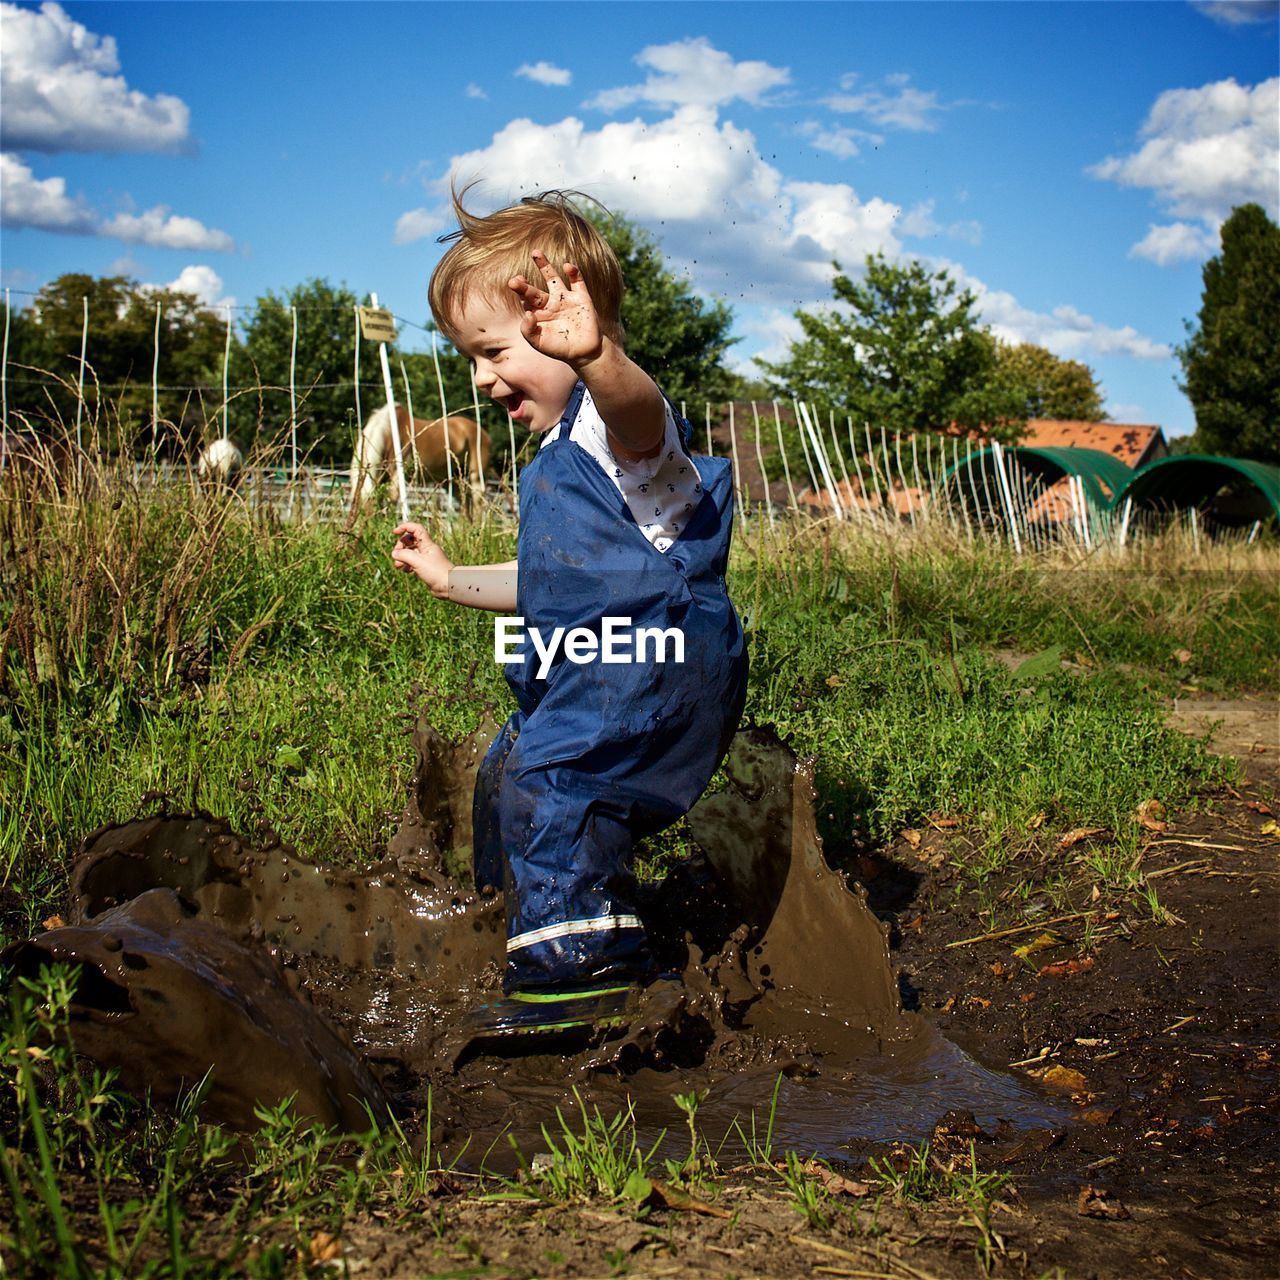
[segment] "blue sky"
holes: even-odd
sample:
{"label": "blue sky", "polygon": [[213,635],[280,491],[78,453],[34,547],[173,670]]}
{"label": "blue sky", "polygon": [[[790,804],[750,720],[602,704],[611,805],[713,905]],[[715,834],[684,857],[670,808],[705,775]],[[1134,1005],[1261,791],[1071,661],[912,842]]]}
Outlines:
{"label": "blue sky", "polygon": [[448,224],[444,198],[450,173],[483,179],[483,202],[496,205],[543,186],[576,186],[644,224],[698,291],[725,298],[735,310],[735,364],[784,352],[795,309],[827,300],[833,257],[853,274],[872,250],[945,267],[979,296],[982,317],[1004,338],[1038,342],[1097,371],[1113,419],[1159,423],[1173,436],[1194,427],[1172,350],[1199,307],[1200,270],[1231,207],[1254,199],[1280,218],[1276,3],[484,3],[3,3],[0,8],[1,273],[15,305],[62,272],[125,273],[145,283],[193,288],[210,303],[250,307],[257,296],[318,276],[367,292],[418,324],[426,319],[425,286]]}

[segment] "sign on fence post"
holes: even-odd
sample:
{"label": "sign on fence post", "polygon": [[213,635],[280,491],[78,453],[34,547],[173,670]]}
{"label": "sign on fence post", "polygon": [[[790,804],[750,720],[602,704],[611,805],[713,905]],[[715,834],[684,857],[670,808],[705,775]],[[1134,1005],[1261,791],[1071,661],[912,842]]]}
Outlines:
{"label": "sign on fence post", "polygon": [[377,306],[375,294],[371,294],[373,305],[360,307],[360,322],[362,334],[366,339],[380,343],[395,342],[396,330],[393,314],[387,309]]}
{"label": "sign on fence post", "polygon": [[394,394],[386,346],[386,342],[395,340],[396,333],[394,319],[390,311],[378,307],[376,293],[370,293],[371,306],[359,308],[360,327],[364,337],[379,342],[379,354],[390,423],[400,501],[401,519],[407,522],[409,518],[407,492]]}

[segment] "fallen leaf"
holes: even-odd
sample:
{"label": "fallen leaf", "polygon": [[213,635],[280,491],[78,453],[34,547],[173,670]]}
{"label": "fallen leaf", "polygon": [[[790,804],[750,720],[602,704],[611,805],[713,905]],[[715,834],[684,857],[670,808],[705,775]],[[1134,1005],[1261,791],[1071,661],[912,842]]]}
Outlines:
{"label": "fallen leaf", "polygon": [[65,923],[63,919],[60,915],[55,914],[46,918],[42,923],[44,930],[50,930],[64,927]]}
{"label": "fallen leaf", "polygon": [[1038,976],[1045,977],[1061,978],[1088,971],[1094,968],[1095,962],[1093,956],[1081,958],[1074,958],[1044,965],[1038,970]]}
{"label": "fallen leaf", "polygon": [[1113,1199],[1108,1191],[1089,1185],[1082,1187],[1078,1197],[1077,1206],[1077,1215],[1109,1220],[1128,1220],[1132,1215],[1118,1199]]}
{"label": "fallen leaf", "polygon": [[712,1205],[655,1178],[649,1178],[652,1188],[651,1203],[655,1202],[660,1206],[679,1211],[685,1211],[707,1216],[727,1219],[732,1216],[731,1212],[721,1207]]}
{"label": "fallen leaf", "polygon": [[955,1006],[956,1000],[955,995],[951,995],[947,1000],[940,1008],[940,1012],[944,1014],[951,1013]]}
{"label": "fallen leaf", "polygon": [[1090,1125],[1099,1126],[1104,1126],[1109,1123],[1117,1108],[1091,1107],[1078,1113],[1076,1119]]}
{"label": "fallen leaf", "polygon": [[930,814],[928,821],[930,825],[938,829],[953,829],[960,827],[960,819],[952,817],[945,817],[935,812]]}
{"label": "fallen leaf", "polygon": [[922,931],[923,921],[923,915],[919,914],[912,920],[901,926],[902,930],[911,930],[918,933]]}
{"label": "fallen leaf", "polygon": [[1159,800],[1153,798],[1142,802],[1135,813],[1140,825],[1149,830],[1156,832],[1164,832],[1168,827],[1168,823],[1164,821],[1165,811],[1163,806]]}
{"label": "fallen leaf", "polygon": [[308,1252],[312,1262],[321,1263],[330,1261],[337,1257],[341,1250],[340,1238],[324,1230],[318,1230],[309,1241]]}
{"label": "fallen leaf", "polygon": [[996,977],[1008,979],[1012,974],[1012,970],[1000,961],[996,961],[990,965],[990,971]]}
{"label": "fallen leaf", "polygon": [[1280,825],[1277,824],[1276,820],[1272,819],[1265,823],[1260,829],[1260,834],[1267,835],[1274,835],[1280,832]]}
{"label": "fallen leaf", "polygon": [[975,995],[970,995],[968,999],[968,1003],[976,1005],[982,1008],[990,1008],[992,1003],[991,1000]]}
{"label": "fallen leaf", "polygon": [[1036,992],[1032,991],[1021,994],[1019,998],[1020,1002],[1024,1003],[1028,1003],[1036,999]]}
{"label": "fallen leaf", "polygon": [[921,842],[921,835],[916,829],[904,829],[901,834],[903,839],[908,843],[912,849],[919,849]]}
{"label": "fallen leaf", "polygon": [[1181,648],[1173,652],[1173,656],[1180,665],[1187,665],[1192,661],[1193,655],[1191,651],[1185,648]]}
{"label": "fallen leaf", "polygon": [[1057,849],[1061,851],[1069,849],[1091,837],[1108,832],[1106,827],[1081,827],[1067,832],[1057,841]]}
{"label": "fallen leaf", "polygon": [[1250,748],[1250,752],[1257,754],[1263,754],[1267,752],[1268,748],[1263,743],[1253,743]]}
{"label": "fallen leaf", "polygon": [[1087,1088],[1087,1080],[1081,1073],[1071,1068],[1058,1064],[1028,1070],[1027,1074],[1038,1079],[1048,1086],[1070,1092],[1078,1092]]}
{"label": "fallen leaf", "polygon": [[1061,937],[1050,930],[1039,935],[1031,941],[1019,947],[1013,948],[1013,955],[1025,960],[1034,953],[1061,945],[1063,941]]}
{"label": "fallen leaf", "polygon": [[808,1161],[803,1167],[804,1171],[822,1182],[826,1190],[833,1195],[847,1195],[854,1198],[864,1198],[870,1194],[871,1188],[869,1184],[851,1180],[818,1161]]}
{"label": "fallen leaf", "polygon": [[1090,900],[1092,902],[1096,902],[1100,900],[1101,896],[1100,890],[1097,884],[1094,884],[1091,889]]}
{"label": "fallen leaf", "polygon": [[833,689],[841,687],[845,683],[842,677],[835,675],[830,675],[825,682],[826,686]]}
{"label": "fallen leaf", "polygon": [[1030,830],[1035,830],[1042,826],[1047,819],[1047,813],[1044,811],[1040,811],[1031,819],[1028,825]]}
{"label": "fallen leaf", "polygon": [[1274,811],[1269,805],[1262,801],[1256,800],[1250,800],[1246,802],[1245,807],[1261,814],[1271,816]]}

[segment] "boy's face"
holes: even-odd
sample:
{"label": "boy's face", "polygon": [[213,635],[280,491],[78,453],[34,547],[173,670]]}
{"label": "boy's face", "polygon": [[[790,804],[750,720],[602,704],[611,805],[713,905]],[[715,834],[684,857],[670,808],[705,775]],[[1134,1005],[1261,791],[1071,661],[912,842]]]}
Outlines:
{"label": "boy's face", "polygon": [[512,418],[533,432],[542,433],[554,427],[560,420],[578,377],[570,365],[542,354],[527,342],[521,331],[520,315],[502,300],[472,294],[454,321],[459,351],[473,362],[476,388],[506,407]]}

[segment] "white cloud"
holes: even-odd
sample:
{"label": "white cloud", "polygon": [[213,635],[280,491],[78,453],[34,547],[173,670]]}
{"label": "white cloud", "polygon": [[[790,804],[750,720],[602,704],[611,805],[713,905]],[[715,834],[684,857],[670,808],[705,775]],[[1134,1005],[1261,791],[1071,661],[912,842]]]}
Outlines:
{"label": "white cloud", "polygon": [[112,238],[164,248],[229,252],[235,248],[232,238],[223,231],[208,228],[194,218],[172,214],[166,206],[158,206],[141,214],[122,213],[106,220],[80,197],[68,197],[64,178],[36,179],[30,167],[14,154],[0,154],[0,222],[14,229],[24,227],[58,233]]}
{"label": "white cloud", "polygon": [[1150,224],[1147,235],[1129,249],[1129,256],[1145,258],[1163,266],[1185,261],[1203,260],[1217,251],[1219,244],[1218,235],[1204,227],[1181,222],[1164,225]]}
{"label": "white cloud", "polygon": [[841,92],[822,100],[828,108],[839,113],[862,115],[881,127],[930,132],[937,130],[937,114],[946,108],[939,102],[936,92],[920,90],[912,86],[908,74],[896,73],[885,77],[886,89],[875,87],[858,88],[858,74],[850,73],[840,78]]}
{"label": "white cloud", "polygon": [[975,245],[981,244],[983,226],[974,220],[941,225],[934,217],[936,202],[931,199],[920,203],[903,215],[899,225],[901,234],[915,238],[932,238],[939,237],[960,240]]}
{"label": "white cloud", "polygon": [[866,142],[876,146],[884,140],[882,135],[838,125],[825,126],[816,121],[810,120],[801,123],[797,128],[799,135],[806,138],[815,149],[835,155],[839,158],[851,158],[860,154],[860,144]]}
{"label": "white cloud", "polygon": [[201,306],[213,310],[220,311],[229,306],[233,308],[237,305],[235,297],[223,294],[224,282],[214,269],[206,265],[192,264],[183,268],[176,278],[163,285],[145,284],[140,286],[141,290],[149,292],[164,290],[194,295]]}
{"label": "white cloud", "polygon": [[[1087,170],[1092,176],[1132,187],[1151,189],[1157,202],[1177,217],[1202,222],[1201,247],[1216,243],[1216,231],[1235,206],[1251,201],[1259,203],[1275,218],[1280,212],[1280,78],[1275,77],[1249,88],[1229,79],[1190,89],[1171,89],[1159,95],[1141,131],[1146,140],[1136,152],[1124,157],[1110,157]],[[1187,235],[1166,228],[1162,234],[1150,234],[1131,251],[1159,262],[1180,261],[1186,254],[1168,253],[1169,248],[1189,249],[1191,242]]]}
{"label": "white cloud", "polygon": [[1115,423],[1124,423],[1133,424],[1150,423],[1153,419],[1143,405],[1133,402],[1119,402],[1113,401],[1108,398],[1104,406],[1110,420]]}
{"label": "white cloud", "polygon": [[56,176],[41,180],[35,178],[31,169],[16,155],[0,152],[0,221],[12,228],[26,227],[67,234],[93,234],[98,218],[80,197],[67,196],[65,179]]}
{"label": "white cloud", "polygon": [[464,91],[466,97],[473,99],[488,100],[488,94],[482,87],[475,83],[468,83]]}
{"label": "white cloud", "polygon": [[803,340],[803,329],[793,313],[776,308],[766,308],[743,316],[736,327],[744,339],[744,344],[730,348],[727,357],[731,368],[747,377],[759,377],[763,371],[757,362],[780,363],[786,359],[793,343]]}
{"label": "white cloud", "polygon": [[568,69],[562,68],[544,60],[532,64],[526,63],[516,68],[515,75],[525,78],[548,87],[563,87],[571,84],[572,74]]}
{"label": "white cloud", "polygon": [[[931,201],[905,211],[882,196],[863,197],[848,183],[791,181],[761,155],[752,133],[720,118],[712,107],[684,106],[660,121],[612,121],[593,131],[573,115],[550,125],[513,119],[485,147],[456,157],[435,187],[445,197],[451,174],[460,182],[501,174],[505,189],[477,187],[472,199],[478,213],[532,192],[555,187],[581,189],[657,234],[669,267],[702,293],[723,296],[738,312],[746,341],[734,354],[739,365],[747,370],[754,353],[777,360],[798,331],[790,311],[829,306],[833,259],[856,279],[867,254],[882,253],[891,260],[902,257],[904,236],[943,235],[975,241],[981,230],[977,223],[939,224]],[[1067,304],[1042,314],[1024,307],[1010,294],[989,289],[954,263],[933,260],[978,295],[982,317],[1009,341],[1034,341],[1065,357],[1111,354],[1146,360],[1169,358],[1170,349],[1128,326],[1112,327]]]}
{"label": "white cloud", "polygon": [[899,207],[876,196],[865,202],[860,201],[851,187],[843,183],[789,182],[783,190],[793,201],[790,242],[794,244],[808,240],[819,248],[824,258],[839,258],[844,265],[859,266],[867,254],[880,252],[891,246],[897,250],[893,227],[900,214]]}
{"label": "white cloud", "polygon": [[1280,7],[1275,0],[1193,0],[1193,7],[1202,14],[1224,25],[1235,26],[1259,23],[1275,19],[1280,11]]}
{"label": "white cloud", "polygon": [[397,221],[393,238],[396,245],[406,245],[437,234],[444,230],[448,220],[443,209],[431,209],[420,207],[401,214]]}
{"label": "white cloud", "polygon": [[162,248],[231,252],[234,248],[234,242],[228,234],[219,230],[205,227],[199,220],[188,216],[172,214],[167,206],[159,205],[140,214],[121,213],[102,223],[95,232],[100,235]]}
{"label": "white cloud", "polygon": [[[697,288],[727,296],[732,301],[786,304],[821,293],[831,277],[831,260],[837,256],[854,267],[868,251],[896,252],[899,246],[893,229],[898,207],[880,198],[863,201],[847,183],[790,182],[760,155],[753,134],[719,118],[713,108],[687,105],[659,122],[610,122],[594,131],[574,116],[546,126],[527,119],[511,120],[484,148],[453,158],[450,170],[462,183],[478,175],[501,175],[509,187],[492,195],[494,205],[543,188],[573,188],[587,191],[609,207],[634,218],[658,233],[672,267],[688,276]],[[447,192],[447,177],[438,184],[441,196]]]}
{"label": "white cloud", "polygon": [[666,108],[689,106],[717,106],[739,98],[759,106],[765,93],[790,81],[790,69],[758,61],[735,62],[730,55],[713,47],[704,36],[644,48],[636,58],[637,64],[651,71],[643,83],[604,90],[583,104],[609,113],[638,102]]}
{"label": "white cloud", "polygon": [[1059,305],[1047,313],[1033,311],[1023,306],[1008,292],[990,289],[980,280],[951,265],[951,274],[976,295],[978,314],[999,338],[1011,343],[1030,342],[1044,347],[1063,358],[1079,358],[1083,356],[1122,356],[1144,360],[1168,359],[1172,353],[1169,346],[1146,337],[1131,326],[1114,327],[1106,325],[1069,304]]}
{"label": "white cloud", "polygon": [[0,141],[6,147],[50,152],[73,151],[176,151],[188,144],[189,110],[181,99],[164,93],[151,97],[130,88],[122,75],[115,39],[92,34],[84,25],[71,19],[59,4],[46,0],[38,12],[9,3],[0,4],[5,49],[0,75],[4,109],[0,124]]}

